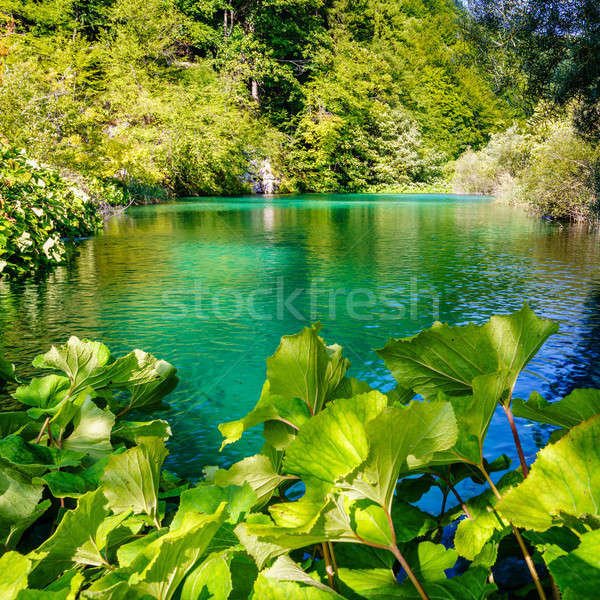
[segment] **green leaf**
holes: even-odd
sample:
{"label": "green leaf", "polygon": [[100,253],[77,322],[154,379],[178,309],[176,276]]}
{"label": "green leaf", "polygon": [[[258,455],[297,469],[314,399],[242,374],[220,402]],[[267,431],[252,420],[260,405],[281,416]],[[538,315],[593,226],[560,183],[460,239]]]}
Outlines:
{"label": "green leaf", "polygon": [[106,365],[110,358],[110,352],[106,346],[100,343],[87,340],[81,340],[75,336],[71,336],[65,345],[59,347],[53,346],[46,354],[37,356],[33,362],[33,366],[37,368],[53,369],[65,372],[71,383],[70,390],[73,395],[89,386],[92,374],[96,372]]}
{"label": "green leaf", "polygon": [[13,466],[23,472],[33,476],[40,476],[48,470],[52,470],[80,465],[84,454],[66,449],[60,450],[27,442],[18,435],[10,435],[0,441],[0,457],[7,461]]}
{"label": "green leaf", "polygon": [[397,481],[401,473],[407,474],[413,469],[423,468],[435,453],[451,448],[457,440],[457,427],[452,408],[448,402],[427,402],[413,401],[408,406],[400,408],[394,407],[386,408],[379,416],[367,423],[366,427],[370,448],[367,459],[343,487],[359,497],[369,498],[390,510]]}
{"label": "green leaf", "polygon": [[3,600],[16,600],[20,591],[28,588],[28,576],[32,564],[30,559],[14,551],[4,553],[0,558],[0,572],[2,575],[0,578],[0,597]]}
{"label": "green leaf", "polygon": [[267,359],[267,378],[270,384],[270,394],[288,399],[298,398],[304,402],[312,415],[319,412],[343,380],[346,371],[350,365],[349,361],[342,356],[342,348],[336,345],[327,346],[318,334],[321,328],[320,324],[315,324],[311,328],[306,327],[299,333],[282,337],[280,345],[272,356]]}
{"label": "green leaf", "polygon": [[582,519],[600,519],[600,446],[598,442],[600,435],[600,415],[573,428],[567,435],[557,442],[541,450],[526,480],[505,495],[498,506],[498,510],[503,517],[513,522],[516,526],[543,532],[554,525],[568,522],[569,518]]}
{"label": "green leaf", "polygon": [[600,585],[600,530],[588,532],[582,535],[580,546],[567,554],[557,557],[549,563],[548,568],[557,583],[564,598],[575,600],[595,600],[598,596],[598,589]]}
{"label": "green leaf", "polygon": [[171,531],[148,544],[144,550],[139,554],[130,566],[132,574],[128,580],[131,587],[142,594],[146,594],[158,600],[169,600],[173,595],[186,575],[204,553],[210,542],[222,523],[225,508],[223,504],[214,515],[208,515],[189,512],[185,515],[183,522],[179,528]]}
{"label": "green leaf", "polygon": [[214,514],[222,503],[226,503],[229,523],[237,524],[243,517],[256,503],[256,494],[247,483],[243,487],[237,486],[220,487],[212,484],[200,483],[195,487],[184,491],[181,496],[179,509],[172,522],[171,529],[179,528],[188,510],[206,514]]}
{"label": "green leaf", "polygon": [[65,399],[69,391],[70,385],[69,378],[53,374],[40,378],[35,378],[27,385],[23,385],[18,387],[13,395],[18,401],[26,405],[42,409],[50,415],[57,410],[56,406]]}
{"label": "green leaf", "polygon": [[366,424],[382,412],[387,405],[387,398],[379,392],[375,391],[355,397],[335,400],[321,412],[307,422],[287,449],[284,462],[286,472],[302,477],[314,478],[333,484],[336,480],[349,474],[366,459],[369,451],[369,445],[367,437]]}
{"label": "green leaf", "polygon": [[297,563],[293,561],[289,555],[284,555],[277,558],[273,565],[261,573],[266,577],[274,579],[278,581],[294,581],[315,587],[330,594],[333,591],[328,587],[314,579],[301,568]]}
{"label": "green leaf", "polygon": [[[258,535],[263,533],[263,527],[270,531],[273,529],[273,523],[267,515],[260,513],[253,513],[248,516],[245,522],[239,524],[235,529],[235,534],[248,553],[254,560],[259,570],[263,569],[265,565],[273,559],[286,553],[287,548],[277,543],[263,539]],[[258,528],[258,534],[253,531]]]}
{"label": "green leaf", "polygon": [[122,453],[110,457],[102,478],[102,488],[112,510],[116,513],[131,511],[135,513],[145,513],[156,521],[158,517],[158,489],[160,478],[160,469],[168,453],[162,440],[155,438],[145,438],[141,444]]}
{"label": "green leaf", "polygon": [[443,545],[433,543],[429,541],[425,541],[415,545],[414,543],[403,551],[405,557],[412,569],[417,579],[423,582],[438,581],[442,581],[446,580],[445,570],[450,569],[454,566],[458,558],[458,553],[453,549],[446,549]]}
{"label": "green leaf", "polygon": [[43,486],[31,483],[31,478],[16,469],[0,458],[0,540],[7,544],[12,539],[14,544],[14,537],[18,532],[22,533],[24,524],[31,524],[31,518],[36,515],[43,490]]}
{"label": "green leaf", "polygon": [[151,421],[141,422],[119,421],[118,425],[112,430],[112,437],[136,443],[139,443],[144,437],[154,437],[159,438],[165,441],[171,437],[172,433],[169,423],[161,419]]}
{"label": "green leaf", "polygon": [[254,585],[254,597],[263,600],[302,600],[330,600],[341,597],[332,590],[326,591],[311,585],[304,585],[294,582],[279,581],[260,573]]}
{"label": "green leaf", "polygon": [[551,403],[542,398],[537,392],[533,392],[527,402],[520,399],[513,399],[513,415],[531,420],[569,429],[600,413],[600,390],[592,389],[576,389],[560,401]]}
{"label": "green leaf", "polygon": [[449,451],[436,453],[432,462],[436,464],[450,463],[462,461],[478,466],[483,460],[483,447],[487,432],[498,403],[502,398],[510,381],[514,380],[514,374],[506,371],[475,377],[472,382],[472,394],[467,396],[448,396],[441,393],[438,398],[451,402],[458,428],[458,433],[456,443]]}
{"label": "green leaf", "polygon": [[[510,533],[509,521],[500,516],[497,511],[498,501],[495,495],[488,489],[480,495],[467,501],[467,506],[472,519],[466,518],[460,521],[456,530],[454,542],[458,553],[469,560],[474,560],[484,547],[487,542],[494,536],[499,539]],[[503,476],[496,485],[497,489],[502,494],[523,480],[522,475],[519,471],[512,471]]]}
{"label": "green leaf", "polygon": [[[406,581],[398,585],[391,570],[383,569],[339,569],[339,577],[344,587],[341,591],[349,597],[370,600],[392,600],[396,598],[408,600],[420,600],[420,596],[410,581]],[[496,590],[496,586],[487,583],[488,571],[482,568],[471,568],[462,575],[445,580],[424,582],[424,588],[430,600],[483,600],[488,597]]]}
{"label": "green leaf", "polygon": [[232,586],[231,575],[228,562],[225,558],[223,554],[212,554],[206,559],[187,576],[184,583],[181,594],[181,600],[227,600],[232,590]]}
{"label": "green leaf", "polygon": [[[483,325],[471,324],[453,327],[437,322],[429,329],[409,338],[390,340],[385,347],[377,351],[400,385],[426,397],[436,397],[440,391],[450,396],[471,394],[473,380],[478,376],[504,370],[513,372],[516,376],[533,357],[549,336],[559,331],[557,323],[536,316],[526,303],[520,311],[506,316],[494,316]],[[513,380],[508,387],[512,389]]]}
{"label": "green leaf", "polygon": [[63,442],[63,449],[87,454],[95,460],[99,460],[111,452],[112,448],[110,441],[111,431],[115,421],[114,415],[108,410],[100,409],[88,396],[85,400],[74,418],[74,430]]}
{"label": "green leaf", "polygon": [[128,514],[109,516],[106,499],[100,489],[80,497],[76,509],[66,512],[53,535],[37,548],[32,556],[40,559],[31,576],[40,587],[52,580],[59,574],[74,564],[79,565],[101,566],[107,564],[102,552],[106,544],[108,533],[119,526]]}
{"label": "green leaf", "polygon": [[276,420],[293,425],[295,429],[299,429],[311,416],[307,404],[299,398],[291,397],[286,398],[275,394],[270,390],[269,381],[265,381],[259,401],[254,409],[242,419],[226,423],[220,424],[219,429],[224,438],[221,449],[227,445],[238,441],[245,431],[255,426],[272,420]]}
{"label": "green leaf", "polygon": [[76,498],[88,492],[96,489],[100,484],[105,466],[108,464],[109,456],[106,456],[93,464],[92,466],[74,473],[63,471],[54,471],[47,473],[42,477],[34,480],[34,483],[43,483],[47,485],[52,495],[58,498],[69,497]]}
{"label": "green leaf", "polygon": [[219,469],[215,474],[214,479],[215,484],[222,487],[226,487],[230,485],[235,485],[240,486],[247,482],[257,495],[256,507],[260,507],[270,500],[273,493],[282,482],[287,480],[286,476],[279,475],[275,470],[270,458],[262,454],[258,454],[244,459],[233,465],[227,470],[223,470]]}
{"label": "green leaf", "polygon": [[388,517],[382,507],[367,501],[354,502],[350,510],[351,522],[352,529],[361,539],[368,543],[386,547],[391,547],[395,544],[395,539],[390,527]]}

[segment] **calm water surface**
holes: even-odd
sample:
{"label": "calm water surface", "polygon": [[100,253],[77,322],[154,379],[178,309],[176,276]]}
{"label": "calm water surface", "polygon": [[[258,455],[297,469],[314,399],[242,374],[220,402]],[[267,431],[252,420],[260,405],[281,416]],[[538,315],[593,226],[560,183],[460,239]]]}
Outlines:
{"label": "calm water surface", "polygon": [[[137,346],[177,365],[182,382],[170,398],[171,410],[164,415],[173,424],[174,438],[170,443],[169,467],[185,476],[200,476],[202,464],[228,464],[260,448],[260,427],[220,454],[217,423],[241,417],[254,406],[265,376],[265,359],[272,354],[282,334],[293,333],[312,321],[321,320],[326,341],[342,344],[352,364],[351,373],[386,391],[393,381],[371,348],[381,347],[388,338],[413,334],[438,319],[455,324],[483,321],[493,314],[517,310],[526,299],[537,312],[560,321],[561,328],[517,382],[517,395],[525,396],[535,389],[552,400],[576,387],[600,386],[600,304],[599,235],[581,228],[556,226],[487,200],[464,197],[330,195],[274,198],[196,199],[133,209],[108,221],[103,235],[84,241],[72,265],[59,268],[39,282],[0,283],[0,348],[24,370],[35,355],[73,334],[105,341],[117,355]],[[507,425],[499,413],[492,425],[486,449],[490,459],[504,451],[515,458]],[[542,427],[520,422],[526,452],[531,458],[550,433]]]}

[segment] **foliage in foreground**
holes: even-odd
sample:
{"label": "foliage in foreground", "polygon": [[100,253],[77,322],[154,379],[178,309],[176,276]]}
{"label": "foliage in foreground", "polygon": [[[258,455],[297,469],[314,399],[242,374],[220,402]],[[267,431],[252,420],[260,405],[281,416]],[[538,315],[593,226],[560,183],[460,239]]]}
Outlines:
{"label": "foliage in foreground", "polygon": [[99,202],[117,204],[124,203],[125,197],[120,189],[113,185],[93,180],[86,182],[86,189],[96,197],[97,201],[81,189],[81,185],[68,182],[53,169],[42,167],[26,157],[25,152],[16,150],[0,143],[0,275],[26,275],[36,268],[59,264],[64,261],[67,251],[64,240],[93,234],[103,225],[99,212]]}
{"label": "foliage in foreground", "polygon": [[[256,408],[240,420],[220,425],[225,444],[235,443],[249,428],[263,424],[265,442],[262,451],[226,469],[207,468],[199,483],[184,482],[162,467],[171,430],[165,420],[135,421],[128,418],[129,411],[156,410],[177,382],[174,367],[138,350],[115,360],[103,344],[73,338],[34,360],[34,366],[52,372],[27,384],[16,381],[13,365],[0,361],[0,376],[27,410],[0,414],[0,478],[1,597],[7,600],[235,599],[372,600],[387,598],[477,599],[506,597],[490,580],[508,560],[528,565],[532,583],[517,594],[547,597],[552,587],[566,599],[594,598],[600,578],[597,549],[600,538],[600,458],[597,441],[600,431],[600,390],[583,389],[552,405],[535,393],[526,401],[511,397],[519,373],[558,326],[525,308],[509,316],[496,316],[483,325],[452,327],[439,323],[411,338],[392,340],[378,352],[399,384],[387,395],[345,375],[349,364],[338,345],[326,346],[316,325],[284,338],[267,363],[267,379]],[[484,455],[485,436],[498,404],[506,413],[522,463],[494,484],[489,473],[508,469],[506,456],[489,462]],[[513,422],[513,414],[558,428],[529,471]],[[423,494],[436,485],[445,498],[439,515],[429,514],[416,507]],[[489,486],[481,495],[463,500],[455,486],[466,478]],[[456,509],[444,510],[450,493],[460,500]]]}

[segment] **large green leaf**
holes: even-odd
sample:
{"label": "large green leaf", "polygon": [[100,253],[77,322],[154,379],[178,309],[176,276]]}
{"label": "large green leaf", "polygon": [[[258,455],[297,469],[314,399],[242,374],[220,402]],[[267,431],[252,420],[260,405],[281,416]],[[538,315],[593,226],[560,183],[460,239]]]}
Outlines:
{"label": "large green leaf", "polygon": [[33,476],[39,476],[49,470],[56,470],[61,468],[78,466],[85,454],[67,449],[60,450],[25,441],[18,435],[10,435],[0,441],[0,457],[21,471]]}
{"label": "large green leaf", "polygon": [[[498,499],[489,488],[481,494],[467,501],[467,505],[471,518],[465,518],[459,522],[454,539],[455,547],[458,553],[469,560],[474,560],[482,550],[487,542],[494,537],[498,540],[507,535],[511,532],[509,521],[501,517],[497,511]],[[512,471],[503,476],[496,485],[500,493],[504,493],[522,481],[522,474],[517,471]]]}
{"label": "large green leaf", "polygon": [[63,442],[62,447],[67,450],[84,453],[96,460],[103,458],[113,450],[110,441],[112,428],[115,421],[114,415],[108,410],[100,409],[89,397],[84,400],[82,405],[78,410],[73,420],[74,430]]}
{"label": "large green leaf", "polygon": [[[417,600],[421,598],[416,590],[408,580],[398,585],[391,570],[385,569],[339,569],[339,577],[343,586],[342,592],[352,598],[368,600],[392,600],[396,599]],[[488,571],[482,568],[471,568],[461,575],[450,579],[435,581],[424,581],[424,588],[430,600],[482,600],[489,597],[496,590],[496,586],[487,583]]]}
{"label": "large green leaf", "polygon": [[429,541],[425,541],[418,544],[412,544],[404,551],[404,555],[415,575],[421,582],[444,581],[446,577],[445,571],[452,568],[455,564],[458,558],[458,553],[453,549],[447,549],[443,545],[434,543]]}
{"label": "large green leaf", "polygon": [[212,554],[207,558],[186,577],[181,593],[181,600],[227,600],[232,590],[232,586],[231,575],[228,562],[222,553],[220,554]]}
{"label": "large green leaf", "polygon": [[259,401],[254,409],[242,419],[225,423],[219,425],[219,429],[224,438],[221,448],[240,439],[245,431],[257,425],[273,420],[292,425],[295,429],[299,429],[311,416],[308,405],[301,399],[294,397],[282,397],[271,392],[269,381],[265,381]]}
{"label": "large green leaf", "polygon": [[129,579],[130,586],[137,591],[159,600],[169,600],[173,595],[186,575],[203,555],[211,540],[219,528],[224,518],[225,505],[223,504],[214,515],[199,514],[191,511],[186,514],[180,527],[171,531],[148,544],[145,548],[136,558],[130,566],[131,575]]}
{"label": "large green leaf", "polygon": [[36,515],[44,487],[38,484],[33,484],[30,477],[15,468],[9,463],[0,458],[0,541],[8,544],[15,536],[23,531],[23,526],[31,523],[31,518]]}
{"label": "large green leaf", "polygon": [[387,398],[376,390],[356,397],[335,400],[320,413],[308,421],[287,449],[284,461],[284,468],[288,473],[302,477],[309,477],[333,484],[338,479],[347,475],[366,460],[369,450],[369,443],[367,437],[366,425],[387,407]]}
{"label": "large green leaf", "polygon": [[231,485],[236,485],[240,486],[247,482],[257,495],[257,506],[261,506],[269,500],[273,493],[282,482],[287,480],[288,478],[277,473],[274,468],[270,458],[262,454],[258,454],[244,459],[233,465],[227,470],[219,470],[215,473],[214,480],[215,484],[224,487]]}
{"label": "large green leaf", "polygon": [[567,521],[569,517],[579,519],[600,519],[600,445],[597,441],[600,437],[600,414],[573,428],[565,437],[541,450],[527,478],[517,487],[506,494],[498,506],[498,510],[502,516],[519,527],[542,531]]}
{"label": "large green leaf", "polygon": [[53,535],[37,548],[32,556],[40,559],[33,572],[32,576],[37,584],[45,584],[52,580],[63,571],[73,565],[84,565],[99,566],[106,565],[106,559],[103,554],[109,533],[118,527],[128,515],[124,514],[113,516],[109,516],[107,501],[100,489],[81,496],[75,509],[66,512]]}
{"label": "large green leaf", "polygon": [[99,486],[105,468],[108,463],[110,457],[106,456],[101,459],[93,463],[90,467],[83,469],[78,469],[76,473],[64,471],[53,471],[46,473],[43,477],[34,479],[34,483],[43,483],[47,485],[52,495],[58,498],[65,497],[77,498],[86,493],[94,490]]}
{"label": "large green leaf", "polygon": [[512,377],[512,373],[505,371],[478,376],[472,382],[472,394],[464,396],[450,396],[440,393],[439,398],[447,400],[452,406],[455,415],[458,431],[455,445],[448,451],[436,453],[432,461],[436,465],[461,461],[474,465],[480,465],[483,461],[483,446],[488,429],[498,403],[502,398]]}
{"label": "large green leaf", "polygon": [[518,374],[537,352],[549,336],[559,331],[557,323],[536,316],[528,306],[524,305],[518,312],[505,316],[494,316],[483,325],[471,324],[453,327],[437,322],[429,329],[409,338],[390,340],[385,347],[377,351],[402,388],[410,389],[426,397],[436,397],[440,390],[448,395],[467,395],[471,393],[473,380],[480,375],[506,370]]}
{"label": "large green leaf", "polygon": [[112,437],[119,439],[137,443],[141,442],[143,438],[150,437],[156,437],[165,441],[171,437],[172,433],[169,423],[161,419],[142,422],[119,421],[118,425],[112,430]]}
{"label": "large green leaf", "polygon": [[600,413],[600,390],[592,389],[576,389],[560,401],[551,403],[547,401],[537,392],[533,392],[527,402],[520,399],[513,399],[513,411],[516,416],[565,428],[571,428]]}
{"label": "large green leaf", "polygon": [[297,334],[284,336],[274,355],[267,359],[267,378],[270,384],[270,393],[287,399],[298,398],[304,402],[312,415],[318,413],[343,380],[346,371],[350,365],[349,361],[342,356],[342,348],[336,345],[327,346],[319,336],[320,324],[316,324],[309,328],[307,327]]}
{"label": "large green leaf", "polygon": [[58,404],[67,396],[70,386],[70,382],[68,378],[60,375],[51,374],[42,378],[35,378],[27,385],[19,386],[13,395],[17,400],[25,405],[41,409],[49,414],[56,412]]}
{"label": "large green leaf", "polygon": [[254,598],[262,600],[326,600],[343,599],[333,590],[328,590],[312,585],[304,585],[290,581],[283,581],[260,574],[255,583],[254,588]]}
{"label": "large green leaf", "polygon": [[54,346],[45,354],[36,357],[33,362],[33,367],[58,370],[64,372],[71,382],[70,390],[71,394],[81,391],[90,385],[91,376],[106,365],[110,358],[110,351],[104,344],[87,340],[81,340],[74,335],[62,346],[58,347]]}
{"label": "large green leaf", "polygon": [[83,340],[73,336],[63,346],[57,347],[53,346],[46,354],[36,357],[33,362],[34,367],[58,370],[64,372],[70,381],[69,396],[75,395],[89,387],[98,390],[108,387],[131,390],[130,407],[144,407],[157,401],[157,395],[162,397],[176,385],[175,369],[172,365],[140,350],[136,350],[112,362],[109,349],[101,343]]}
{"label": "large green leaf", "polygon": [[314,579],[308,574],[288,555],[284,555],[277,558],[271,567],[263,571],[261,575],[280,581],[294,581],[318,588],[330,594],[332,590],[317,580]]}
{"label": "large green leaf", "polygon": [[221,487],[202,482],[195,487],[181,493],[179,509],[174,518],[171,525],[172,529],[179,527],[183,521],[187,512],[192,511],[207,514],[214,514],[222,503],[226,504],[226,515],[229,522],[237,524],[250,510],[256,503],[257,498],[256,494],[249,485]]}
{"label": "large green leaf", "polygon": [[408,474],[411,470],[424,467],[436,452],[447,450],[455,444],[457,437],[457,427],[451,404],[447,402],[426,402],[414,401],[405,407],[389,407],[366,425],[369,447],[368,457],[346,482],[337,484],[349,491],[355,496],[369,498],[390,510],[397,481],[401,473]]}
{"label": "large green leaf", "polygon": [[11,551],[4,554],[0,557],[0,597],[3,600],[16,600],[20,591],[26,589],[28,585],[28,575],[32,564],[30,559],[16,552]]}
{"label": "large green leaf", "polygon": [[156,521],[158,517],[158,489],[160,478],[160,469],[168,453],[163,441],[157,438],[145,438],[140,445],[110,457],[102,478],[102,488],[112,510],[117,513],[131,511],[135,513],[145,513]]}
{"label": "large green leaf", "polygon": [[581,536],[580,546],[569,553],[556,558],[547,565],[565,600],[597,600],[600,586],[600,529],[586,533]]}

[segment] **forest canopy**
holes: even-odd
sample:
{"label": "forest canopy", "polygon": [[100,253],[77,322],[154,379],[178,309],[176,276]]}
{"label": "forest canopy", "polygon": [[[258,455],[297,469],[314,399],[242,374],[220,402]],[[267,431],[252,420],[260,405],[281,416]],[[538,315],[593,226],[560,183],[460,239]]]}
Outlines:
{"label": "forest canopy", "polygon": [[497,93],[475,59],[475,46],[463,33],[462,10],[448,0],[410,0],[394,3],[371,0],[273,0],[236,2],[177,0],[1,0],[0,5],[2,63],[0,133],[5,141],[63,169],[122,182],[138,195],[151,195],[160,187],[179,194],[233,194],[245,191],[253,166],[268,157],[285,191],[356,191],[434,182],[443,177],[443,166],[469,148],[480,148],[492,133],[505,129],[518,113]]}

